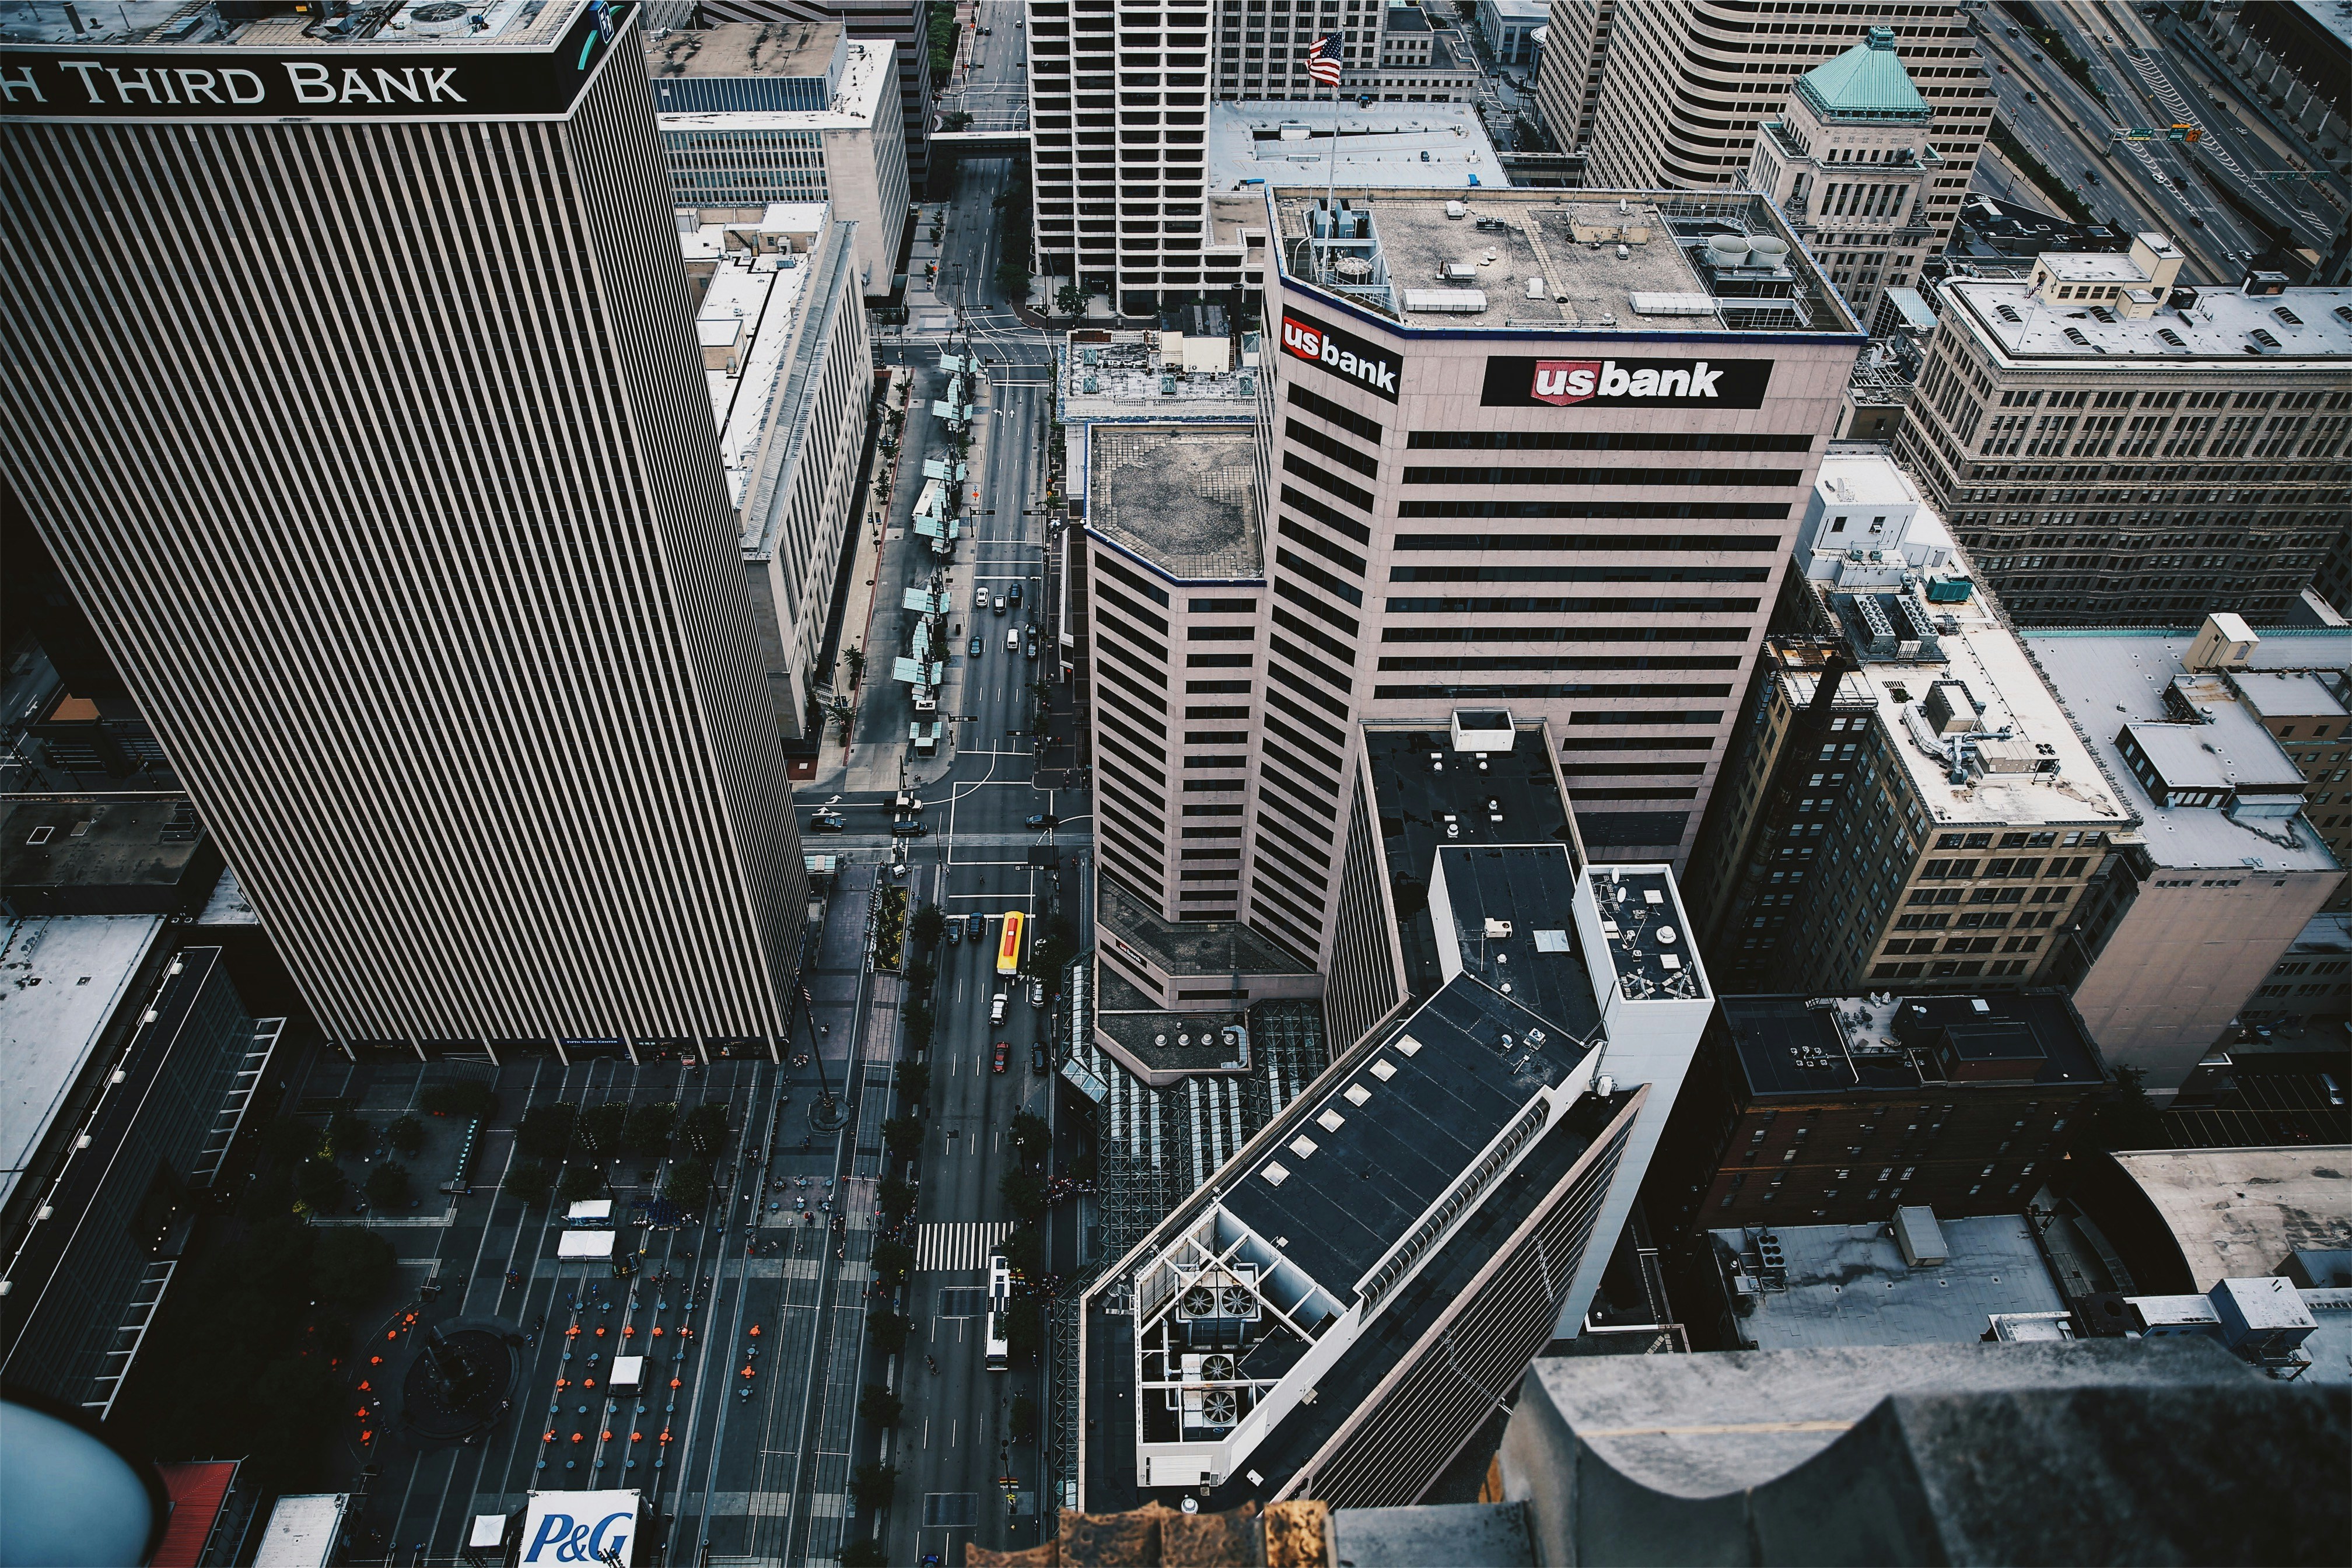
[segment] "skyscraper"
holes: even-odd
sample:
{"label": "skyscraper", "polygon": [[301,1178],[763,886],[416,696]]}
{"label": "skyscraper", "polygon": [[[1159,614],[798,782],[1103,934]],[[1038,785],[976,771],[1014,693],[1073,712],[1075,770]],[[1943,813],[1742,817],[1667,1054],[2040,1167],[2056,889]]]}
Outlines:
{"label": "skyscraper", "polygon": [[0,221],[11,263],[0,283],[0,466],[194,795],[328,1037],[354,1050],[616,1055],[774,1049],[798,953],[805,884],[781,753],[766,710],[735,525],[703,386],[665,165],[631,6],[583,0],[471,10],[438,0],[332,17],[257,1],[215,12],[132,2],[95,22],[68,8],[0,24]]}

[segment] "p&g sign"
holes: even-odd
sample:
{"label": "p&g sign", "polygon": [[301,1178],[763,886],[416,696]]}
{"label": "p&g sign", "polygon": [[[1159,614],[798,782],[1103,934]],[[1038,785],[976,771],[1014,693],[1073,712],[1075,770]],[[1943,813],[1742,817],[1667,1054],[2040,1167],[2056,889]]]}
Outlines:
{"label": "p&g sign", "polygon": [[595,1565],[615,1560],[625,1566],[632,1563],[639,1494],[635,1491],[535,1493],[530,1499],[526,1514],[521,1563]]}

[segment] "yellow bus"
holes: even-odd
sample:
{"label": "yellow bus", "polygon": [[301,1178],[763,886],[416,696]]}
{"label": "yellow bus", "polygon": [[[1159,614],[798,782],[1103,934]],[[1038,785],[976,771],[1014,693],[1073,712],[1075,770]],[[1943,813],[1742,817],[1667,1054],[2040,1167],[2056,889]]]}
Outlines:
{"label": "yellow bus", "polygon": [[1025,916],[1020,911],[1011,910],[1004,913],[996,965],[997,973],[1005,976],[1014,975],[1020,971]]}

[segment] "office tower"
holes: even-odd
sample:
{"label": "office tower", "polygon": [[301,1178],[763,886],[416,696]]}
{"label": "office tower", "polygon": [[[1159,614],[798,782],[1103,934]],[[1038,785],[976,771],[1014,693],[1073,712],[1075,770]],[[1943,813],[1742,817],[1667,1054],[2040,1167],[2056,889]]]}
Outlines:
{"label": "office tower", "polygon": [[2278,274],[2251,272],[2237,287],[2188,288],[2177,282],[2183,257],[2163,235],[2140,234],[2126,255],[2043,253],[2024,281],[1950,280],[1896,450],[1921,477],[1960,542],[2019,620],[2036,625],[2185,625],[2217,608],[2267,621],[2285,616],[2342,531],[2344,488],[2352,472],[2352,289],[2291,289]]}
{"label": "office tower", "polygon": [[929,35],[931,0],[700,0],[694,14],[706,25],[733,23],[778,24],[840,22],[851,39],[891,46],[892,64],[898,83],[903,151],[910,190],[918,199],[927,190],[929,174],[929,142],[933,110]]}
{"label": "office tower", "polygon": [[1951,0],[1915,6],[1832,5],[1826,0],[1791,0],[1765,13],[1741,0],[1689,0],[1689,4],[1630,5],[1618,8],[1591,141],[1587,184],[1694,188],[1737,184],[1754,154],[1759,123],[1782,109],[1797,79],[1867,39],[1874,27],[1892,30],[1895,55],[1936,112],[1932,146],[1946,161],[1924,210],[1930,254],[1946,244],[1991,115],[1991,96],[1970,35]]}
{"label": "office tower", "polygon": [[1928,140],[1935,113],[1900,65],[1891,27],[1874,27],[1865,42],[1800,78],[1780,116],[1762,123],[1745,183],[1782,206],[1844,294],[1860,321],[1875,322],[1882,287],[1906,287],[1916,279],[1926,247],[1941,239],[1928,227],[1927,208],[1949,162]]}
{"label": "office tower", "polygon": [[840,592],[851,524],[861,502],[858,482],[875,380],[870,340],[859,294],[862,225],[837,221],[824,204],[778,204],[760,208],[679,213],[686,271],[697,292],[697,330],[730,497],[737,507],[741,552],[770,701],[780,735],[813,754],[833,685],[827,635]]}
{"label": "office tower", "polygon": [[[354,1052],[589,1055],[776,1049],[801,944],[805,876],[760,664],[642,52],[629,13],[583,2],[458,12],[430,0],[390,13],[215,19],[162,5],[121,6],[74,39],[76,14],[7,21],[0,216],[13,264],[0,282],[0,464],[182,775],[328,1038]],[[170,258],[126,268],[107,235],[165,238]],[[92,342],[139,345],[136,380]]]}
{"label": "office tower", "polygon": [[1544,26],[1548,19],[1546,0],[1477,0],[1476,25],[1496,63],[1507,68],[1534,65],[1538,48],[1532,35]]}
{"label": "office tower", "polygon": [[1538,77],[1537,95],[1539,119],[1562,153],[1582,153],[1589,146],[1608,62],[1610,42],[1615,21],[1617,0],[1552,0]]}
{"label": "office tower", "polygon": [[1296,100],[1298,118],[1317,135],[1328,135],[1331,92],[1307,79],[1305,56],[1318,37],[1333,37],[1345,65],[1339,98],[1433,102],[1466,96],[1478,70],[1420,8],[1362,0],[1171,0],[1167,9],[1114,9],[1110,0],[1033,0],[1027,10],[1036,260],[1041,271],[1104,295],[1127,315],[1150,316],[1160,305],[1240,287],[1240,239],[1213,217],[1216,187],[1206,169],[1207,106],[1218,100]]}
{"label": "office tower", "polygon": [[1319,959],[1328,945],[1339,852],[1361,808],[1348,790],[1358,724],[1474,702],[1546,721],[1559,748],[1584,838],[1601,860],[1684,860],[1696,833],[1853,353],[1857,329],[1765,201],[1744,194],[1682,199],[1641,193],[1343,191],[1337,211],[1303,191],[1268,194],[1267,300],[1275,342],[1261,380],[1257,503],[1266,526],[1266,608],[1250,676],[1255,743],[1239,773],[1199,768],[1185,782],[1246,805],[1242,915],[1293,951]]}
{"label": "office tower", "polygon": [[908,229],[909,190],[901,114],[890,89],[896,83],[893,44],[852,40],[838,22],[817,24],[732,24],[648,38],[646,53],[676,201],[681,207],[742,210],[747,217],[771,204],[828,203],[836,220],[856,225],[856,273],[865,297],[889,296]]}
{"label": "office tower", "polygon": [[1939,994],[1756,995],[1723,997],[1702,1041],[1694,1073],[1661,1142],[1644,1203],[1661,1235],[1740,1225],[1882,1225],[1897,1205],[1929,1206],[1939,1218],[2019,1214],[2047,1178],[2085,1100],[2108,1082],[2097,1052],[2063,997],[2050,994],[2008,994],[1966,991]]}
{"label": "office tower", "polygon": [[[1470,1438],[1546,1342],[1577,1333],[1714,1003],[1694,952],[1668,866],[1601,866],[1587,858],[1545,728],[1503,711],[1438,706],[1413,723],[1362,724],[1352,787],[1364,805],[1353,824],[1326,1004],[1335,1039],[1350,1042],[1326,1071],[1232,1152],[1213,1176],[1114,1263],[1078,1304],[1078,1507],[1097,1511],[1196,1492],[1206,1508],[1311,1495],[1343,1508],[1413,1501]],[[1169,1018],[1159,1037],[1130,1018],[1108,1030],[1097,1015],[1095,1040],[1133,1070],[1170,1077],[1217,1068]],[[1134,947],[1097,945],[1104,1005],[1149,984]]]}
{"label": "office tower", "polygon": [[[2137,820],[2137,832],[2116,837],[2069,924],[2049,978],[2064,986],[2110,1064],[2143,1068],[2150,1093],[2164,1100],[2193,1082],[2313,918],[2340,893],[2346,870],[2305,813],[2333,792],[2314,787],[2302,762],[2284,750],[2262,702],[2285,709],[2304,660],[2293,634],[2260,636],[2233,614],[2210,615],[2195,634],[2129,628],[2027,631],[2022,640],[2095,750],[2105,773]],[[2318,756],[2343,743],[2346,720],[2327,714]]]}

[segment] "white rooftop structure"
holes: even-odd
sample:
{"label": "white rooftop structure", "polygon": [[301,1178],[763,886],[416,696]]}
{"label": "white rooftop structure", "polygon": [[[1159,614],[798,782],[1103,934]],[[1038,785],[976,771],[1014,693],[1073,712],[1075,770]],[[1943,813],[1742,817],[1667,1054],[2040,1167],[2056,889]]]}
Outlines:
{"label": "white rooftop structure", "polygon": [[701,110],[659,112],[656,117],[660,131],[714,130],[739,132],[857,130],[872,124],[883,92],[897,91],[897,74],[893,66],[893,45],[887,41],[851,40],[846,45],[846,57],[830,106],[822,110]]}
{"label": "white rooftop structure", "polygon": [[[775,399],[783,389],[785,363],[830,218],[824,204],[773,204],[755,224],[708,223],[687,228],[688,214],[681,213],[680,251],[687,261],[715,260],[716,268],[697,315],[697,331],[704,354],[707,384],[733,504],[742,507]],[[757,531],[746,519],[747,536]]]}
{"label": "white rooftop structure", "polygon": [[10,1197],[40,1143],[98,1049],[113,1017],[129,998],[139,973],[162,937],[165,922],[161,915],[0,918],[0,1203]]}
{"label": "white rooftop structure", "polygon": [[1865,582],[1898,584],[1907,572],[1936,572],[1953,563],[1957,548],[1939,514],[1927,503],[1917,485],[1881,447],[1841,452],[1833,446],[1822,460],[1798,538],[1796,555],[1801,570],[1811,578],[1851,587]]}
{"label": "white rooftop structure", "polygon": [[[2188,307],[2174,303],[2136,318],[2118,314],[2101,300],[2054,299],[2048,284],[1958,279],[1942,289],[1948,310],[2012,360],[2096,360],[2123,355],[2197,363],[2263,361],[2263,371],[2305,363],[2340,378],[2352,351],[2352,289],[2290,289],[2279,294],[2248,294],[2227,289],[2202,289]],[[2072,267],[2122,259],[2071,254],[2042,256],[2036,266],[2063,262]]]}
{"label": "white rooftop structure", "polygon": [[1254,412],[1258,372],[1257,333],[1244,334],[1242,353],[1234,355],[1229,337],[1153,331],[1104,331],[1098,330],[1072,332],[1057,352],[1058,416],[1064,424],[1091,419],[1194,417],[1246,418]]}
{"label": "white rooftop structure", "polygon": [[1509,185],[1475,105],[1433,102],[1342,103],[1337,111],[1338,152],[1333,157],[1333,111],[1328,104],[1241,101],[1214,103],[1209,108],[1209,171],[1212,189],[1233,190],[1250,184],[1322,187],[1336,174],[1339,184],[1458,189]]}
{"label": "white rooftop structure", "polygon": [[255,1568],[324,1568],[335,1560],[340,1543],[341,1528],[352,1503],[350,1494],[325,1493],[280,1496],[275,1504],[253,1563]]}

